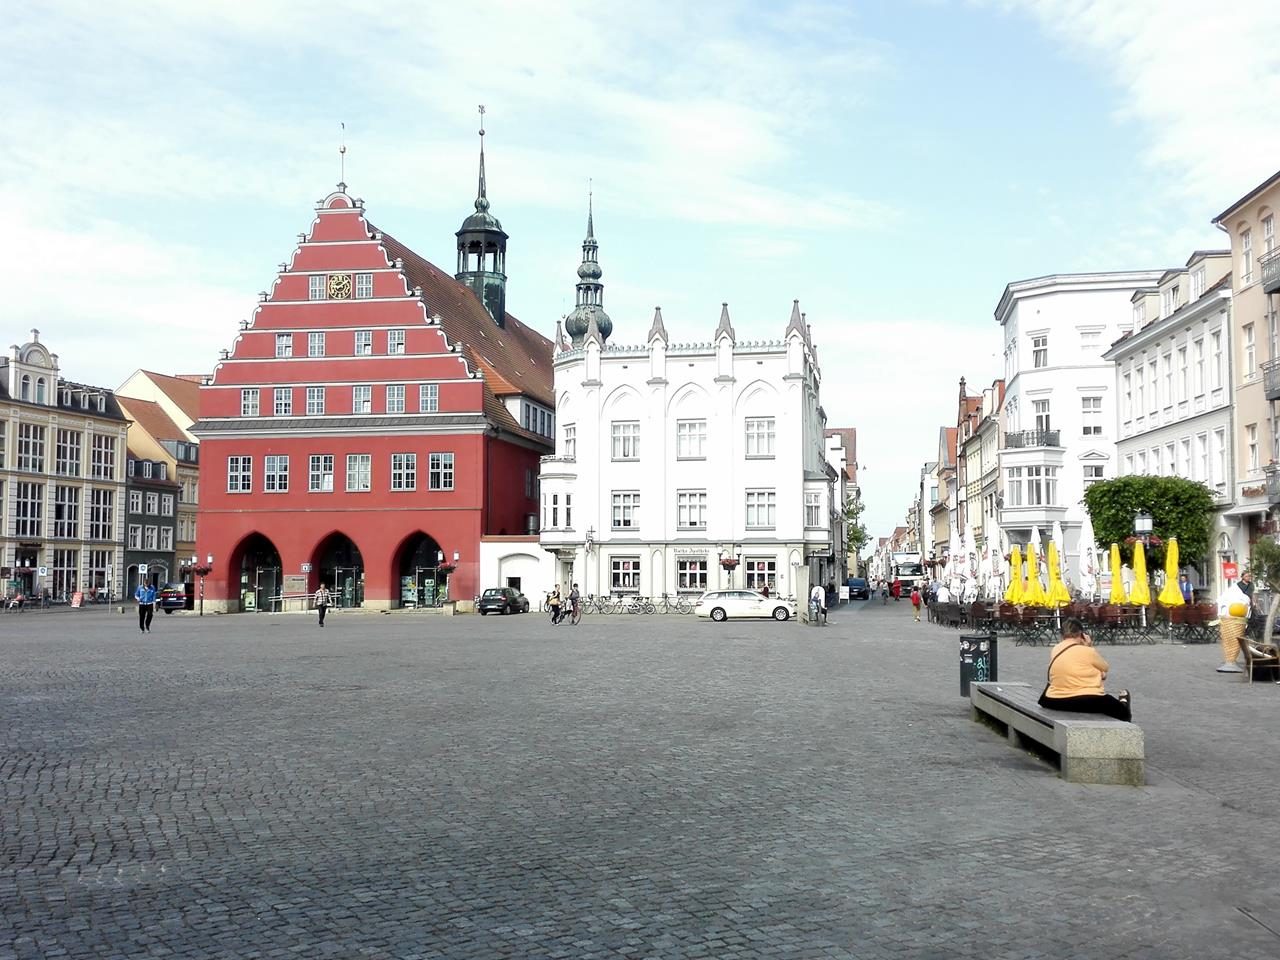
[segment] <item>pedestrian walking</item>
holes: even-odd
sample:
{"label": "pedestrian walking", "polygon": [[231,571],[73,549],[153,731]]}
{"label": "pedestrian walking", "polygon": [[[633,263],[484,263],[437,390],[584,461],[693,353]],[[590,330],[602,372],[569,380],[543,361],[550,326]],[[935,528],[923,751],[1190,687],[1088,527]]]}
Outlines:
{"label": "pedestrian walking", "polygon": [[318,615],[318,624],[322,629],[325,625],[325,620],[327,609],[331,601],[331,596],[326,584],[322,583],[315,594],[314,602]]}
{"label": "pedestrian walking", "polygon": [[561,618],[561,596],[559,584],[556,584],[548,599],[548,605],[550,609],[550,618],[552,624],[558,624]]}
{"label": "pedestrian walking", "polygon": [[575,625],[579,623],[581,615],[581,597],[577,582],[571,584],[571,589],[568,597],[569,603],[569,614],[571,623]]}
{"label": "pedestrian walking", "polygon": [[815,584],[810,592],[810,601],[811,619],[816,624],[825,623],[826,617],[826,593],[821,584]]}
{"label": "pedestrian walking", "polygon": [[139,627],[141,632],[149,632],[153,621],[156,595],[155,587],[144,580],[140,582],[135,591],[135,599],[138,604]]}
{"label": "pedestrian walking", "polygon": [[917,623],[921,621],[921,606],[922,598],[918,587],[913,587],[910,598],[914,614],[914,619]]}

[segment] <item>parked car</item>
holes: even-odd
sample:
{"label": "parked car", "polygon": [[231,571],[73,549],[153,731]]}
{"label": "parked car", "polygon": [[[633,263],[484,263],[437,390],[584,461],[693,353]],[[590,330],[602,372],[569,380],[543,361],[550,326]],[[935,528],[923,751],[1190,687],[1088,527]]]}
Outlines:
{"label": "parked car", "polygon": [[772,618],[778,621],[785,621],[794,615],[794,603],[775,597],[768,597],[754,590],[722,590],[705,592],[696,603],[695,612],[699,617],[709,617],[718,623],[731,618]]}
{"label": "parked car", "polygon": [[486,589],[481,596],[478,605],[480,615],[486,615],[491,612],[495,612],[505,615],[511,613],[528,613],[530,609],[530,604],[527,598],[521,593],[513,588],[507,587]]}
{"label": "parked car", "polygon": [[866,578],[852,577],[847,580],[851,600],[869,600],[871,595],[870,586]]}
{"label": "parked car", "polygon": [[166,614],[170,614],[175,610],[180,610],[186,607],[187,599],[186,588],[184,584],[169,584],[157,591],[157,606]]}

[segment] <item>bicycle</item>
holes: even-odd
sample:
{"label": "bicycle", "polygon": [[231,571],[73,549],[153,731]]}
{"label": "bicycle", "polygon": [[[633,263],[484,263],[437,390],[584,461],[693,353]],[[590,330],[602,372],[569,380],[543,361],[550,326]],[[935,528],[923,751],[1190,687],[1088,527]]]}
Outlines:
{"label": "bicycle", "polygon": [[647,598],[641,597],[637,595],[631,597],[626,601],[620,599],[620,603],[624,604],[621,611],[632,614],[652,614],[656,611],[653,603]]}
{"label": "bicycle", "polygon": [[658,612],[665,614],[675,613],[680,614],[686,614],[691,612],[692,607],[684,597],[678,595],[673,599],[667,594],[663,592],[656,608]]}

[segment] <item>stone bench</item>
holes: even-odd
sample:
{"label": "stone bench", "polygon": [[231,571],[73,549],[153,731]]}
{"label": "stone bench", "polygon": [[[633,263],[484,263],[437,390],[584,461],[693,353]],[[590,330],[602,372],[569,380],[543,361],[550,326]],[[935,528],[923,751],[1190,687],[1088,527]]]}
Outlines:
{"label": "stone bench", "polygon": [[1015,744],[1025,747],[1032,741],[1058,757],[1061,777],[1068,782],[1141,786],[1145,784],[1144,732],[1137,725],[1097,715],[1044,709],[1038,703],[1040,688],[1019,682],[979,682],[970,685],[971,718],[995,727]]}

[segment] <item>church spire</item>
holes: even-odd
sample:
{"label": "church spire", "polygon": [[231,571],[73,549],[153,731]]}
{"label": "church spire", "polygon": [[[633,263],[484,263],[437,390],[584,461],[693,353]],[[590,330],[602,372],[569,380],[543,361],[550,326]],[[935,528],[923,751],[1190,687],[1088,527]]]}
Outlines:
{"label": "church spire", "polygon": [[593,194],[589,188],[589,204],[587,230],[582,246],[582,261],[577,271],[579,279],[576,285],[576,305],[565,319],[565,329],[569,334],[575,347],[581,346],[593,323],[597,329],[602,342],[612,333],[612,321],[603,308],[603,284],[601,280],[602,273],[598,261],[598,244],[594,235],[593,210]]}
{"label": "church spire", "polygon": [[480,104],[480,146],[477,196],[474,203],[475,212],[468,216],[456,233],[458,254],[456,279],[470,287],[475,293],[498,326],[505,326],[505,295],[506,291],[505,256],[508,237],[497,218],[490,213],[487,195],[484,148],[484,106]]}

